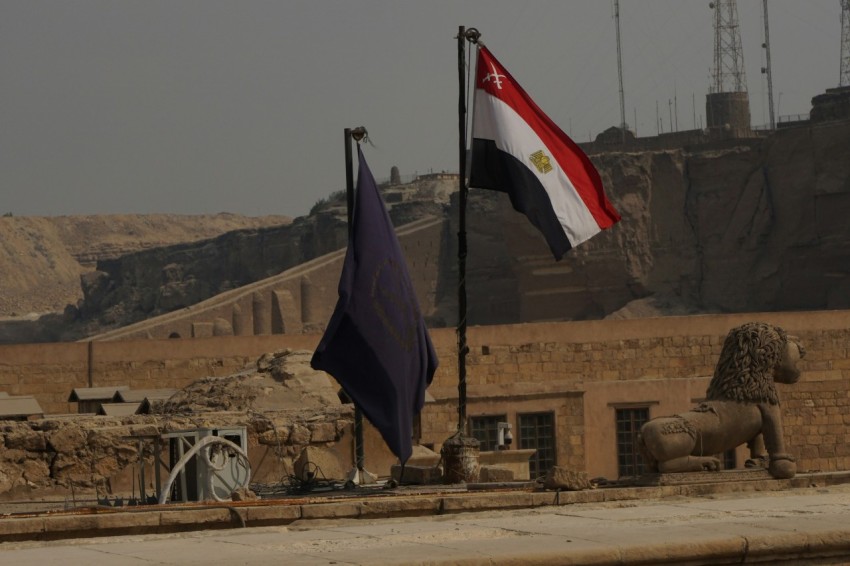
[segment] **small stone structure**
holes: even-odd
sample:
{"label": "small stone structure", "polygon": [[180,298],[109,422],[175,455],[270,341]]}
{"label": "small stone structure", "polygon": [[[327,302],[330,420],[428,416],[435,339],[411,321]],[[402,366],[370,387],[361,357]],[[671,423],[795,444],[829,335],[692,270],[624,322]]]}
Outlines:
{"label": "small stone structure", "polygon": [[793,477],[796,472],[795,459],[786,452],[779,400],[774,382],[792,384],[799,380],[800,374],[797,363],[805,354],[802,346],[779,327],[763,323],[748,323],[731,330],[727,336],[704,402],[690,411],[678,415],[653,419],[642,426],[640,433],[640,445],[651,467],[658,472],[690,472],[720,470],[720,460],[715,456],[747,442],[751,453],[750,465],[767,467],[772,476],[780,479]]}

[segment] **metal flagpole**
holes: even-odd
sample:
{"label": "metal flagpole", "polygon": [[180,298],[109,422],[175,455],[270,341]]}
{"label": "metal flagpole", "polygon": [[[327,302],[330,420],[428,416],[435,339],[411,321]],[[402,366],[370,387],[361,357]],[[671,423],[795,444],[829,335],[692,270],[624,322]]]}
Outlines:
{"label": "metal flagpole", "polygon": [[[349,243],[353,227],[354,189],[352,138],[359,143],[366,135],[366,130],[363,126],[355,128],[345,128],[344,132],[345,142],[346,192],[347,216],[347,224]],[[360,407],[355,402],[354,429],[355,455],[355,470],[351,473],[354,477],[348,479],[356,484],[362,484],[365,476],[364,472],[363,417]]]}
{"label": "metal flagpole", "polygon": [[466,235],[466,211],[468,192],[466,177],[466,121],[467,123],[465,92],[466,66],[465,62],[466,32],[464,26],[460,26],[458,34],[458,69],[459,91],[458,111],[459,121],[459,202],[458,259],[458,324],[457,328],[458,350],[458,418],[458,430],[461,434],[465,434],[467,421],[466,408],[466,357],[468,350],[466,335],[467,298],[465,277],[466,273],[467,240]]}
{"label": "metal flagpole", "polygon": [[466,76],[465,41],[476,43],[480,34],[474,27],[467,30],[460,25],[457,38],[458,52],[458,69],[459,91],[458,113],[459,135],[459,220],[458,243],[458,321],[457,329],[458,365],[458,428],[456,433],[444,442],[441,451],[444,463],[444,482],[449,483],[460,483],[478,480],[478,464],[479,442],[474,438],[466,436],[467,425],[466,402],[466,357],[469,350],[466,338],[467,315],[466,272],[467,241],[466,236],[466,211],[468,191],[466,176],[466,105],[465,80]]}

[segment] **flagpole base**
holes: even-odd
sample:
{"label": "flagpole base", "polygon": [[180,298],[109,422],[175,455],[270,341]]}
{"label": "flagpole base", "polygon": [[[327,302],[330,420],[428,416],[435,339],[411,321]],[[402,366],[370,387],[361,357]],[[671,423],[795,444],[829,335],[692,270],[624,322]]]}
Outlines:
{"label": "flagpole base", "polygon": [[480,449],[478,440],[473,437],[468,437],[458,434],[444,441],[441,451],[444,465],[444,484],[465,483],[474,483],[478,481],[480,472],[479,457]]}
{"label": "flagpole base", "polygon": [[346,476],[346,484],[351,484],[356,486],[363,485],[373,485],[377,483],[377,475],[365,470],[360,470],[355,467],[348,472]]}

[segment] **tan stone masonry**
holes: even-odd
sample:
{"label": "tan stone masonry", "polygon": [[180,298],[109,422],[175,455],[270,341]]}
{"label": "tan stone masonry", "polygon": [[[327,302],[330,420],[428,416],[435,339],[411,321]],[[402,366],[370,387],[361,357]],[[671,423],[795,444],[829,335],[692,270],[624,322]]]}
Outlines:
{"label": "tan stone masonry", "polygon": [[[682,411],[703,396],[726,332],[735,325],[755,320],[773,323],[800,337],[808,354],[801,364],[804,376],[796,386],[779,386],[790,452],[798,457],[798,470],[850,470],[850,311],[821,311],[817,312],[765,313],[473,327],[468,330],[468,416],[506,414],[516,428],[518,414],[549,412],[554,414],[557,464],[612,478],[617,476],[613,414],[616,406],[645,403],[653,417]],[[90,354],[86,343],[0,346],[0,390],[13,395],[34,395],[47,413],[76,412],[76,406],[66,400],[74,387],[129,385],[132,389],[182,387],[201,377],[233,374],[265,352],[288,348],[313,350],[320,335],[216,336],[191,340],[136,340],[93,343]],[[454,329],[436,329],[431,332],[441,363],[429,392],[436,401],[427,404],[422,416],[421,442],[438,448],[457,428],[457,374],[456,337]],[[381,474],[391,464],[385,452],[375,449],[370,469]],[[367,439],[367,462],[369,446],[380,446],[380,438]]]}

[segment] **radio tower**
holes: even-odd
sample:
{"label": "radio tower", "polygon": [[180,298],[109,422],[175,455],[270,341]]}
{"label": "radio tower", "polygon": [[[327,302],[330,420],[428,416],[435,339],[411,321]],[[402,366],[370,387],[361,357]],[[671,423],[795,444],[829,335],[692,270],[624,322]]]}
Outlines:
{"label": "radio tower", "polygon": [[850,0],[841,0],[841,6],[842,10],[841,17],[841,49],[840,76],[839,87],[850,86]]}
{"label": "radio tower", "polygon": [[706,101],[706,112],[708,128],[722,131],[724,136],[742,137],[750,134],[750,116],[742,44],[739,30],[737,4],[736,0],[716,0],[709,5],[714,11],[714,62],[712,70],[712,82]]}
{"label": "radio tower", "polygon": [[[736,0],[718,0],[711,3],[710,7],[714,9],[714,64],[712,70],[712,85],[711,92],[715,93],[728,92],[747,92],[741,37],[739,30],[737,4]],[[845,4],[849,0],[842,0]]]}

